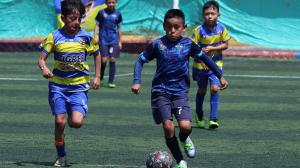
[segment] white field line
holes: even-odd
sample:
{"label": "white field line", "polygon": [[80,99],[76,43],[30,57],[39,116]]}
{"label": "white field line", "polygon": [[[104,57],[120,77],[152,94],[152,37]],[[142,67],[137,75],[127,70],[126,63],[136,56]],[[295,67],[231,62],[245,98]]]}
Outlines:
{"label": "white field line", "polygon": [[[92,167],[109,168],[145,168],[145,166],[128,165],[123,165],[107,164],[108,165],[100,164],[72,164],[72,163],[69,165],[73,166],[71,165],[78,167],[76,166]],[[0,161],[0,167],[3,166],[7,166],[20,163],[21,162],[9,161]],[[30,163],[28,162],[24,162],[27,166],[27,164],[30,165]]]}
{"label": "white field line", "polygon": [[[225,74],[225,77],[230,77],[247,78],[261,78],[278,79],[300,79],[300,76],[281,76],[263,75],[245,75],[235,74],[237,75],[229,74]],[[10,77],[12,78],[0,78],[0,80],[13,81],[41,81],[46,79],[40,78],[16,78]],[[119,74],[115,75],[117,77],[124,77],[131,76],[134,74],[132,73],[127,73],[123,74]],[[151,73],[143,73],[143,75],[154,75]],[[108,78],[108,76],[104,76],[104,78]]]}

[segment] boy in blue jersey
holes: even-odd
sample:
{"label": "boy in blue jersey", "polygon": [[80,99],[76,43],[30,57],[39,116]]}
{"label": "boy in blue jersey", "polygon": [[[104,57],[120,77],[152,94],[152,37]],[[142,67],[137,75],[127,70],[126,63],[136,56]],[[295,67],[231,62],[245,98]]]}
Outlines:
{"label": "boy in blue jersey", "polygon": [[216,76],[220,79],[221,89],[225,89],[228,85],[227,81],[223,77],[222,72],[213,61],[202,52],[200,47],[190,39],[180,35],[184,32],[186,27],[184,13],[178,9],[170,9],[165,15],[163,24],[166,35],[153,41],[140,55],[139,59],[135,62],[133,84],[131,88],[133,93],[138,94],[141,89],[141,75],[143,64],[155,59],[157,62],[156,72],[152,81],[151,100],[152,112],[154,120],[157,124],[162,123],[166,143],[177,163],[177,168],[186,168],[187,164],[183,157],[182,153],[175,134],[175,128],[173,122],[173,114],[177,120],[180,129],[179,134],[179,139],[188,157],[193,158],[195,155],[195,148],[189,136],[192,130],[191,124],[192,114],[188,101],[189,75],[189,56],[196,57],[203,61],[207,66],[211,68]]}
{"label": "boy in blue jersey", "polygon": [[[228,49],[228,42],[230,39],[228,32],[224,25],[217,21],[217,20],[220,15],[219,10],[219,6],[217,2],[212,0],[213,1],[208,1],[204,4],[202,12],[203,12],[204,23],[200,26],[194,29],[193,37],[193,41],[202,47],[202,51],[213,59],[221,70],[223,65],[223,61],[222,50]],[[196,96],[196,123],[199,128],[205,128],[205,122],[203,115],[203,103],[207,86],[209,81],[210,85],[210,94],[211,92],[210,101],[210,115],[208,123],[210,129],[214,129],[219,127],[218,118],[219,92],[218,92],[220,83],[218,79],[208,67],[204,65],[202,61],[196,58],[195,57],[193,65],[193,79],[197,82],[198,86],[198,90]]]}
{"label": "boy in blue jersey", "polygon": [[117,59],[120,55],[120,51],[122,47],[121,39],[122,35],[120,24],[122,21],[122,16],[120,12],[115,9],[115,8],[117,4],[117,0],[106,0],[106,2],[107,8],[103,10],[99,11],[98,15],[96,17],[96,24],[94,32],[94,35],[95,39],[99,39],[100,50],[102,58],[101,71],[101,80],[103,80],[106,64],[106,63],[109,59],[109,72],[108,87],[111,88],[115,88],[114,80],[116,71],[116,61]]}
{"label": "boy in blue jersey", "polygon": [[[64,134],[64,130],[66,122],[66,112],[68,115],[68,122],[71,128],[79,128],[82,126],[84,118],[87,114],[88,110],[88,91],[91,87],[94,89],[98,89],[100,84],[100,71],[101,61],[99,51],[99,47],[95,40],[85,31],[79,27],[81,19],[84,14],[84,7],[80,1],[81,0],[64,0],[62,3],[62,14],[61,18],[64,23],[64,27],[56,30],[49,34],[40,46],[41,51],[42,51],[38,62],[42,75],[49,80],[49,96],[48,98],[52,113],[55,117],[55,144],[57,152],[57,158],[53,166],[59,167],[66,166],[66,156]],[[95,72],[95,76],[90,85],[89,68],[87,61],[87,54],[94,55]],[[50,52],[54,52],[54,70],[51,72],[46,65],[46,61]]]}

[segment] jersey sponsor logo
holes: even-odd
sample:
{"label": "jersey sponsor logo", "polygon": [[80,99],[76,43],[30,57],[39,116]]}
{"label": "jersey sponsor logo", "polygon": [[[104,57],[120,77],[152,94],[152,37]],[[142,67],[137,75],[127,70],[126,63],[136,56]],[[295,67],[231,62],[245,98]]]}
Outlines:
{"label": "jersey sponsor logo", "polygon": [[80,53],[80,55],[63,55],[61,58],[62,62],[75,63],[79,62],[83,62],[85,61],[85,57],[84,53]]}

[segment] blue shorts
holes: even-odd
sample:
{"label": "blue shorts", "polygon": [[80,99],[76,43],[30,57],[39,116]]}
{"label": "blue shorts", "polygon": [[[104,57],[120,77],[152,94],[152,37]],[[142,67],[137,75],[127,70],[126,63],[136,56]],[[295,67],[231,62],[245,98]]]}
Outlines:
{"label": "blue shorts", "polygon": [[52,112],[53,115],[63,114],[67,113],[70,114],[74,111],[77,111],[83,114],[84,118],[87,114],[88,112],[88,93],[87,91],[83,92],[65,92],[53,91],[49,91],[49,95],[48,99]]}
{"label": "blue shorts", "polygon": [[211,86],[212,85],[220,85],[220,81],[218,77],[213,74],[210,74],[206,75],[202,75],[197,77],[197,80],[198,88],[207,88],[208,82],[209,80]]}
{"label": "blue shorts", "polygon": [[120,49],[118,44],[113,44],[109,45],[101,45],[100,48],[100,52],[102,57],[114,57],[118,58],[120,55]]}
{"label": "blue shorts", "polygon": [[151,96],[151,101],[153,118],[156,124],[159,124],[167,120],[173,120],[173,114],[177,120],[192,120],[192,114],[191,109],[188,103],[188,98],[187,94],[177,95],[171,95],[166,93],[154,92],[153,92]]}

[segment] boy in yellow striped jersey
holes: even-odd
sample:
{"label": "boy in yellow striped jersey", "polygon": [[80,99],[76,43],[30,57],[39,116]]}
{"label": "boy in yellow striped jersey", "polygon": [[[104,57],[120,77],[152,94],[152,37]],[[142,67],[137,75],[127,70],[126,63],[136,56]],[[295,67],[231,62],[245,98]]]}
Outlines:
{"label": "boy in yellow striped jersey", "polygon": [[[54,164],[54,166],[61,167],[66,165],[66,157],[64,135],[64,130],[66,122],[65,114],[67,113],[69,126],[73,128],[79,128],[82,126],[84,118],[87,114],[88,110],[88,91],[91,87],[94,89],[98,89],[100,84],[100,69],[101,62],[98,44],[96,42],[86,31],[80,28],[81,19],[85,12],[85,10],[80,0],[64,0],[62,3],[62,14],[61,18],[64,23],[64,27],[56,30],[49,34],[40,46],[41,51],[42,51],[38,62],[43,76],[49,80],[49,96],[48,98],[52,113],[55,117],[55,144],[57,151],[57,159]],[[87,59],[87,55],[94,55],[95,75],[94,79],[90,83],[89,70]],[[46,65],[46,61],[50,52],[54,52],[54,70],[51,72]]]}
{"label": "boy in yellow striped jersey", "polygon": [[[230,39],[228,32],[224,25],[217,21],[220,15],[219,10],[219,5],[215,0],[210,0],[205,3],[202,10],[202,14],[204,19],[204,23],[196,28],[193,33],[193,41],[202,47],[202,51],[211,57],[219,67],[221,70],[223,65],[223,61],[222,50],[228,49],[228,42]],[[209,127],[210,128],[214,129],[219,127],[218,118],[218,114],[219,94],[218,92],[220,84],[218,79],[206,65],[200,60],[196,58],[193,64],[193,79],[197,82],[198,86],[198,90],[196,96],[196,124],[201,128],[205,128],[205,122],[203,112],[203,103],[207,88],[208,82],[210,83],[210,90],[211,94],[210,101],[210,115],[208,123]]]}

